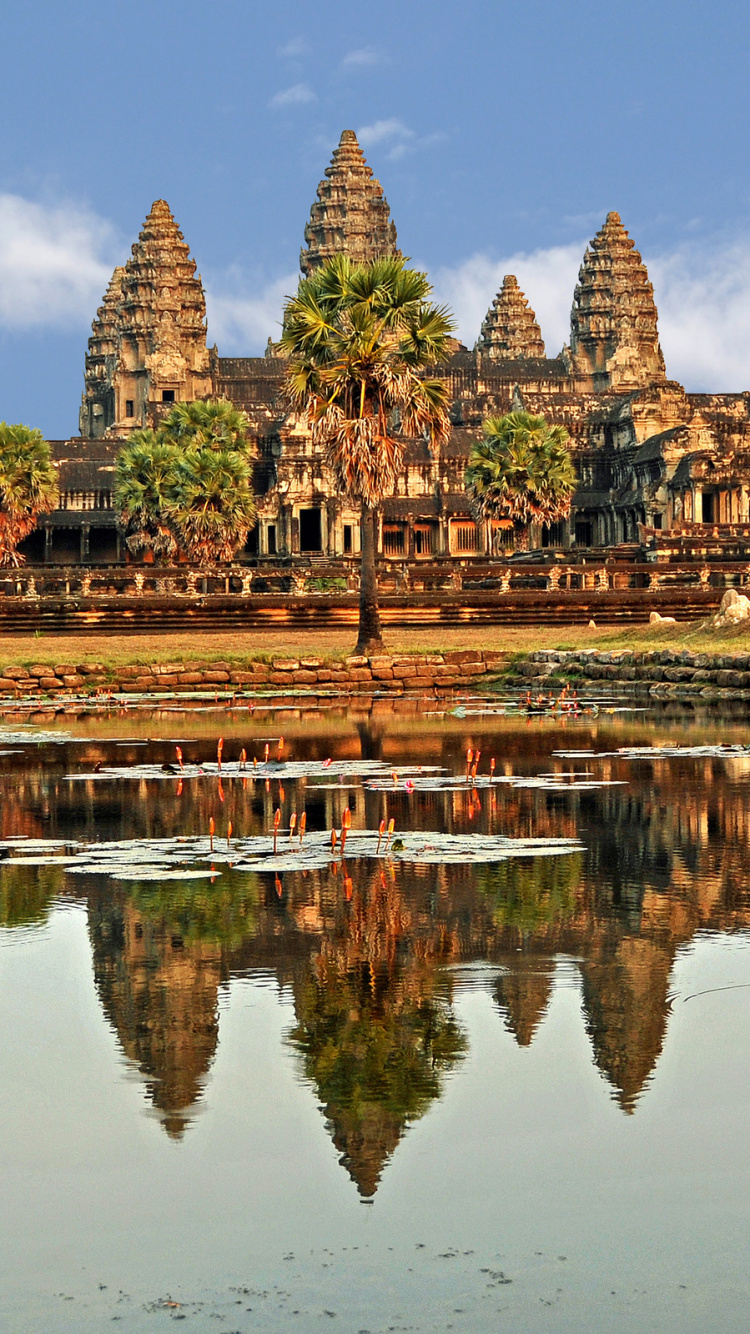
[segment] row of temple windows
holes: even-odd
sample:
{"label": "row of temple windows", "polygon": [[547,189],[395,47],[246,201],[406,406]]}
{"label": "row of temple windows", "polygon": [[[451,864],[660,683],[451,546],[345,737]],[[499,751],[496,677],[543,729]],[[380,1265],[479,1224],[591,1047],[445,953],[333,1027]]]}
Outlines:
{"label": "row of temple windows", "polygon": [[89,510],[109,510],[112,506],[112,496],[109,490],[96,491],[66,490],[60,493],[59,510],[72,510],[76,511]]}
{"label": "row of temple windows", "polygon": [[[133,418],[135,415],[135,401],[127,399],[125,403],[125,418]],[[162,403],[175,403],[175,390],[162,390]]]}

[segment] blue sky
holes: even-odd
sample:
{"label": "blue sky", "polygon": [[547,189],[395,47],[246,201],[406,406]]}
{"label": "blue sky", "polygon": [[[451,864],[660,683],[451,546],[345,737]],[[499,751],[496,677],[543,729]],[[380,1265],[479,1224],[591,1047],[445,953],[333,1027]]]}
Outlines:
{"label": "blue sky", "polygon": [[648,263],[656,290],[668,372],[692,388],[750,388],[750,180],[747,143],[749,9],[721,1],[631,0],[627,5],[588,0],[465,0],[287,3],[85,0],[25,0],[0,15],[3,85],[0,149],[0,417],[39,425],[52,437],[74,432],[88,329],[114,263],[123,262],[154,198],[166,197],[196,258],[208,290],[210,336],[226,354],[260,353],[296,274],[303,227],[321,175],[343,128],[355,128],[388,197],[403,251],[429,270],[439,296],[455,305],[463,339],[470,344],[504,271],[516,271],[540,319],[550,354],[559,351],[582,250],[610,209],[617,208]]}

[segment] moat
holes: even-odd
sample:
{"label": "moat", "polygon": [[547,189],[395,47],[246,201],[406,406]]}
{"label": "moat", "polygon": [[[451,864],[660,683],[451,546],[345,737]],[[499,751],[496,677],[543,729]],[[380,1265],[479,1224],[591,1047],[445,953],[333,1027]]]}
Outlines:
{"label": "moat", "polygon": [[750,716],[747,704],[662,703],[645,710],[610,697],[597,713],[535,718],[479,696],[454,702],[367,699],[323,708],[136,707],[2,716],[0,723],[0,1165],[3,1207],[0,1314],[3,1329],[63,1334],[158,1330],[177,1318],[196,1331],[386,1330],[722,1334],[744,1326],[747,1308],[750,907]]}

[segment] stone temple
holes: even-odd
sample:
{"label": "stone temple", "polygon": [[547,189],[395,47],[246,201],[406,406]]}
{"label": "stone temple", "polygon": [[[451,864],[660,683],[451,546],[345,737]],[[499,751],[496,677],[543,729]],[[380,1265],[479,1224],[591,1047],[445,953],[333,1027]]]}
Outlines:
{"label": "stone temple", "polygon": [[[440,372],[450,385],[452,435],[440,449],[421,440],[409,442],[398,491],[383,504],[379,548],[384,562],[488,558],[509,543],[508,530],[475,525],[462,483],[468,452],[485,416],[523,407],[569,429],[579,477],[569,520],[531,532],[531,546],[574,553],[635,550],[665,542],[688,543],[700,527],[750,522],[750,393],[695,394],[667,377],[652,286],[639,253],[617,213],[610,212],[584,255],[572,300],[569,344],[550,358],[529,299],[509,274],[491,303],[472,351],[460,345]],[[86,359],[79,437],[53,444],[60,471],[61,506],[26,543],[29,561],[110,563],[126,557],[110,498],[114,460],[122,442],[133,429],[156,424],[173,402],[222,395],[246,411],[251,421],[259,515],[243,558],[265,561],[353,557],[358,553],[359,534],[357,509],[338,494],[304,423],[285,410],[280,393],[285,366],[271,342],[265,357],[223,357],[207,344],[205,297],[195,263],[165,200],[155,201],[126,263],[115,270],[93,324]],[[352,131],[344,131],[312,205],[299,262],[304,275],[340,251],[359,261],[400,253],[388,203]]]}

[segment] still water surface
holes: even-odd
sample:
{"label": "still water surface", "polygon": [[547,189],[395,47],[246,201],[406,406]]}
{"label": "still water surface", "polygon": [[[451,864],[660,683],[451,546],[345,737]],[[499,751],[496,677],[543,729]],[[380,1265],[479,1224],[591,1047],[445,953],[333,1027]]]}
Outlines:
{"label": "still water surface", "polygon": [[[19,1332],[157,1331],[185,1318],[187,1330],[264,1331],[591,1331],[726,1334],[747,1328],[750,1093],[750,752],[628,756],[622,748],[750,743],[750,720],[734,716],[626,712],[558,721],[480,714],[431,716],[375,702],[350,711],[148,712],[39,720],[26,739],[8,717],[0,729],[0,838],[59,840],[56,858],[71,844],[119,840],[142,856],[148,840],[207,833],[213,817],[218,854],[232,820],[234,839],[270,831],[279,806],[284,848],[290,813],[306,812],[309,834],[339,826],[348,805],[353,829],[345,864],[277,873],[216,866],[216,878],[124,879],[78,872],[43,851],[35,866],[4,846],[0,866],[0,1327]],[[355,833],[392,817],[399,831],[581,840],[579,850],[488,863],[413,864],[402,857],[358,858]],[[285,761],[316,761],[303,779],[233,772],[240,746],[261,759],[283,731]],[[393,768],[436,765],[459,780],[450,789],[416,777],[413,791]],[[465,783],[467,749],[481,750],[480,778],[497,759],[493,786]],[[215,761],[218,736],[224,735],[224,775],[195,773],[192,761]],[[187,773],[144,776],[175,760],[178,742]],[[355,773],[360,761],[383,763],[379,782]],[[336,761],[352,761],[352,773],[335,776]]]}

